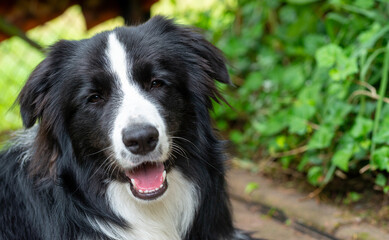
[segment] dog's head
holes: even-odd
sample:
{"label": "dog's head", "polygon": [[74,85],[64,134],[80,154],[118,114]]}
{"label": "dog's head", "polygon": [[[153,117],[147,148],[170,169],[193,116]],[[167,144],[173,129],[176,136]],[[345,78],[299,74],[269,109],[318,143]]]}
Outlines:
{"label": "dog's head", "polygon": [[166,174],[172,162],[173,143],[175,138],[180,138],[183,132],[191,132],[195,136],[199,122],[209,121],[208,111],[212,106],[212,99],[220,98],[214,80],[229,84],[229,78],[221,52],[191,29],[176,25],[170,20],[157,16],[144,24],[134,27],[122,27],[109,32],[103,32],[89,39],[78,41],[61,41],[52,46],[48,55],[33,72],[19,95],[22,119],[25,127],[30,128],[38,121],[39,125],[32,161],[28,164],[31,174],[40,178],[54,178],[73,164],[108,177],[127,176],[131,181],[132,189],[135,196],[142,199],[154,199],[163,194],[167,187]]}

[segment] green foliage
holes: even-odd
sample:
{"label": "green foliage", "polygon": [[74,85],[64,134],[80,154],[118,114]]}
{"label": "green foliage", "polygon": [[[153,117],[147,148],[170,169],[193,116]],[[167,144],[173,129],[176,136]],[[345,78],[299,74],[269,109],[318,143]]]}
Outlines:
{"label": "green foliage", "polygon": [[[231,65],[230,71],[235,87],[231,88],[220,87],[227,92],[226,97],[233,108],[215,105],[214,117],[218,127],[227,132],[241,154],[246,160],[254,156],[275,158],[285,167],[293,168],[306,173],[308,182],[316,186],[323,186],[332,180],[336,169],[347,174],[365,174],[376,177],[376,185],[389,190],[386,179],[389,172],[389,107],[384,99],[386,93],[386,81],[388,73],[389,51],[386,46],[389,41],[389,2],[369,0],[328,0],[324,1],[310,0],[237,0],[237,4],[223,5],[227,20],[215,28],[213,22],[217,22],[224,17],[219,10],[217,18],[210,12],[197,13],[197,18],[192,16],[189,22],[207,30],[206,34],[225,54]],[[350,193],[350,203],[359,200],[357,195]],[[175,14],[179,18],[185,18],[185,12]]]}
{"label": "green foliage", "polygon": [[259,188],[259,184],[255,182],[250,182],[246,185],[245,189],[245,193],[247,194],[251,194],[253,191],[258,189]]}
{"label": "green foliage", "polygon": [[349,192],[344,200],[343,199],[344,204],[351,204],[359,201],[362,197],[361,195],[355,192]]}

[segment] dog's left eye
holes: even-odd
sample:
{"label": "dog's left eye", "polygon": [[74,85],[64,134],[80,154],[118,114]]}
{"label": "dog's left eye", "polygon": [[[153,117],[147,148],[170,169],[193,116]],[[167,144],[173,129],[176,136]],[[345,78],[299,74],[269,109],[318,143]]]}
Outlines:
{"label": "dog's left eye", "polygon": [[88,102],[91,103],[96,103],[104,101],[104,100],[101,96],[97,94],[94,94],[88,97]]}
{"label": "dog's left eye", "polygon": [[150,89],[162,87],[164,84],[165,83],[161,80],[155,79],[157,80],[153,80],[151,83]]}

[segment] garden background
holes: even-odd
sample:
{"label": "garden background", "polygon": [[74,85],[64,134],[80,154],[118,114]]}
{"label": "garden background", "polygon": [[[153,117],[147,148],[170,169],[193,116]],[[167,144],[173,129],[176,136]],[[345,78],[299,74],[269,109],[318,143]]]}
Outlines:
{"label": "garden background", "polygon": [[[386,96],[389,67],[389,0],[230,0],[194,1],[162,0],[152,6],[152,15],[160,14],[175,18],[178,23],[193,25],[201,29],[207,39],[223,51],[228,61],[233,86],[219,86],[231,106],[215,104],[213,115],[215,125],[224,137],[231,140],[230,148],[235,166],[261,172],[279,181],[292,180],[297,182],[310,192],[308,196],[348,205],[374,199],[374,204],[383,213],[379,220],[383,224],[389,223],[389,100]],[[18,93],[34,67],[44,58],[44,53],[17,37],[12,37],[0,43],[0,138],[2,142],[9,138],[11,132],[22,127],[17,107],[14,103]],[[125,24],[123,18],[119,17],[107,21],[87,31],[80,6],[74,5],[59,17],[31,30],[25,34],[45,48],[60,39],[80,39],[91,36],[100,31]],[[245,188],[249,192],[259,186],[253,182]]]}

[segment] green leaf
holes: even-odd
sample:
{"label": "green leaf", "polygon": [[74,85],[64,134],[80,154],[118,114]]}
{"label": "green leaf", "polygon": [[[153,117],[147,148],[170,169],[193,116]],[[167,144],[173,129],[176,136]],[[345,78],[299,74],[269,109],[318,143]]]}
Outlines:
{"label": "green leaf", "polygon": [[331,161],[334,165],[338,167],[342,170],[346,172],[348,171],[348,164],[350,159],[352,155],[352,149],[340,149],[334,154],[331,160]]}
{"label": "green leaf", "polygon": [[216,124],[217,124],[217,129],[223,131],[227,130],[229,126],[227,121],[223,120],[218,120]]}
{"label": "green leaf", "polygon": [[[328,102],[329,105],[330,103],[330,108],[332,104],[345,104],[343,101],[344,98],[348,96],[348,85],[346,81],[333,81],[329,83],[327,90],[327,95],[329,98],[331,102]],[[331,70],[332,71],[335,69]]]}
{"label": "green leaf", "polygon": [[295,22],[298,16],[296,10],[294,6],[286,5],[280,9],[279,13],[280,13],[279,17],[280,17],[281,22],[286,23],[291,23]]}
{"label": "green leaf", "polygon": [[282,136],[277,136],[276,138],[276,142],[278,149],[284,149],[286,144],[286,136],[284,135],[280,135]]}
{"label": "green leaf", "polygon": [[367,43],[373,39],[376,35],[382,28],[382,27],[379,23],[375,22],[374,22],[371,27],[367,30],[362,32],[357,38],[359,42],[363,44],[366,43]]}
{"label": "green leaf", "polygon": [[241,143],[243,140],[243,135],[240,131],[236,130],[232,130],[230,133],[230,137],[231,141],[232,141],[237,144]]}
{"label": "green leaf", "polygon": [[290,164],[293,159],[293,158],[292,156],[288,156],[286,157],[282,157],[281,159],[281,163],[283,168],[286,169],[288,168]]}
{"label": "green leaf", "polygon": [[330,44],[324,46],[317,50],[316,55],[316,60],[319,67],[332,68],[329,72],[330,77],[334,80],[344,80],[350,75],[355,74],[358,70],[357,59],[354,57],[347,57],[342,48],[334,44]]}
{"label": "green leaf", "polygon": [[308,85],[301,89],[297,97],[299,102],[300,101],[302,103],[314,106],[319,102],[322,101],[321,96],[321,91],[322,85],[317,83],[316,84],[310,85]]}
{"label": "green leaf", "polygon": [[349,104],[345,102],[340,101],[336,99],[327,102],[326,107],[324,115],[324,121],[323,119],[324,124],[325,124],[334,128],[339,126],[345,121],[346,117],[350,112],[352,110],[352,106]]}
{"label": "green leaf", "polygon": [[324,35],[314,34],[307,34],[309,35],[305,36],[303,40],[304,44],[305,51],[312,56],[314,56],[316,51],[326,43],[326,38]]}
{"label": "green leaf", "polygon": [[348,195],[347,196],[345,200],[344,198],[344,203],[347,204],[355,203],[355,202],[359,201],[362,197],[362,195],[358,193],[354,192],[350,192],[346,194]]}
{"label": "green leaf", "polygon": [[319,67],[323,67],[328,68],[333,66],[336,62],[338,56],[342,54],[342,48],[334,44],[328,44],[318,49],[315,57]]}
{"label": "green leaf", "polygon": [[283,73],[282,80],[283,87],[284,87],[289,91],[297,90],[298,89],[303,85],[305,78],[303,70],[301,65],[295,65],[293,66],[287,67]]}
{"label": "green leaf", "polygon": [[318,166],[313,166],[315,167],[310,168],[307,175],[308,181],[311,184],[315,186],[318,186],[320,184],[320,180],[322,176],[323,171],[322,167]]}
{"label": "green leaf", "polygon": [[304,155],[297,167],[297,169],[300,173],[301,172],[303,171],[305,166],[309,163],[310,159],[309,156],[305,155]]}
{"label": "green leaf", "polygon": [[250,182],[246,185],[245,190],[245,192],[246,194],[250,194],[255,190],[259,188],[259,184],[255,182]]}
{"label": "green leaf", "polygon": [[261,72],[257,71],[258,72],[253,72],[248,75],[243,85],[240,89],[244,89],[248,91],[249,92],[256,91],[260,89],[262,82],[262,76]]}
{"label": "green leaf", "polygon": [[357,73],[358,69],[357,60],[356,58],[349,58],[342,54],[337,57],[336,62],[336,67],[330,70],[329,74],[332,79],[337,81],[342,80],[344,80],[350,75]]}
{"label": "green leaf", "polygon": [[[361,52],[371,48],[376,44],[376,42],[380,40],[383,36],[389,32],[389,26],[387,26],[380,28],[381,29],[377,32],[374,32],[373,35],[369,36],[367,36],[371,34],[367,33],[367,35],[361,35],[364,37],[360,40],[363,40],[363,42],[361,42],[361,46],[359,46],[357,51],[352,55],[356,56],[359,55]],[[374,31],[375,29],[371,29],[371,31]],[[373,28],[374,28],[374,24],[373,23]]]}
{"label": "green leaf", "polygon": [[334,135],[334,130],[325,126],[321,126],[314,134],[310,140],[308,144],[308,148],[311,149],[322,149],[327,147],[330,145]]}
{"label": "green leaf", "polygon": [[380,128],[377,133],[374,137],[373,141],[376,143],[381,144],[389,144],[389,125],[384,124],[383,123],[381,127],[380,125]]}
{"label": "green leaf", "polygon": [[315,106],[313,106],[313,104],[307,102],[303,102],[298,100],[296,101],[295,101],[293,105],[292,112],[293,116],[299,118],[303,120],[307,120],[309,119],[315,114],[316,110]]}
{"label": "green leaf", "polygon": [[336,22],[337,25],[341,24],[342,25],[348,24],[350,22],[349,18],[348,18],[341,14],[335,12],[331,12],[326,15],[326,20],[331,20],[335,22]]}
{"label": "green leaf", "polygon": [[387,185],[387,178],[381,173],[380,173],[376,176],[375,183],[377,185],[383,187]]}
{"label": "green leaf", "polygon": [[368,134],[372,131],[373,125],[373,120],[361,117],[358,117],[356,120],[354,125],[351,130],[351,136],[355,137],[353,138],[366,137],[364,138],[368,137]]}
{"label": "green leaf", "polygon": [[382,147],[375,150],[373,155],[372,158],[373,161],[372,162],[373,168],[377,168],[380,170],[385,170],[389,172],[389,147],[385,146]]}
{"label": "green leaf", "polygon": [[290,133],[294,133],[300,135],[302,135],[306,133],[307,129],[307,124],[305,119],[296,116],[292,116],[290,117],[289,126],[289,131]]}
{"label": "green leaf", "polygon": [[353,5],[360,8],[369,9],[373,7],[375,3],[375,1],[373,0],[355,0],[353,3]]}
{"label": "green leaf", "polygon": [[267,121],[261,122],[255,122],[254,121],[253,126],[257,132],[258,131],[261,135],[266,136],[271,136],[278,133],[286,127],[287,127],[288,123],[287,118],[288,120],[288,115],[287,111],[283,110],[285,111],[280,111],[274,115],[270,117]]}

